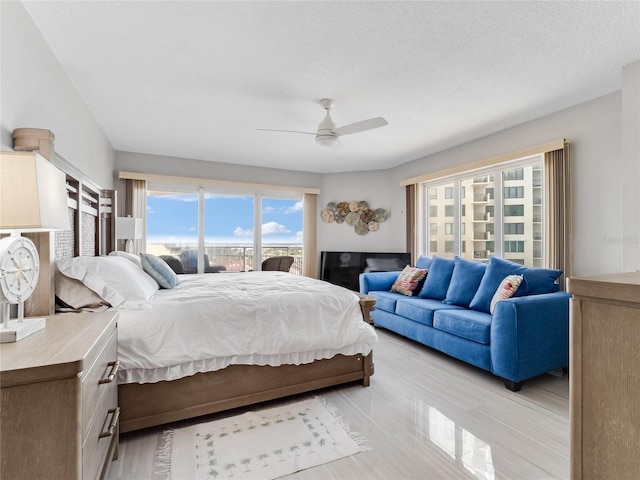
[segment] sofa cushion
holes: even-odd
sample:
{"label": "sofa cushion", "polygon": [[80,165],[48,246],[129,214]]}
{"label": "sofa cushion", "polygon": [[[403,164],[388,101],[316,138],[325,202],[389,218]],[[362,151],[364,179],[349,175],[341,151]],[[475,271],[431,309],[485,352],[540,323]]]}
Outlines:
{"label": "sofa cushion", "polygon": [[454,262],[454,268],[444,303],[457,306],[468,307],[476,292],[481,282],[486,269],[486,264],[478,261],[467,260],[459,257],[455,257]]}
{"label": "sofa cushion", "polygon": [[443,300],[446,296],[449,285],[455,264],[453,259],[448,259],[435,256],[432,259],[426,279],[422,288],[418,296],[422,298],[427,298],[439,300]]}
{"label": "sofa cushion", "polygon": [[417,268],[424,269],[429,269],[433,258],[421,255],[418,259],[415,266]]}
{"label": "sofa cushion", "polygon": [[424,279],[427,274],[428,270],[415,268],[407,265],[401,272],[392,286],[390,290],[392,292],[397,292],[408,296],[412,296],[420,291]]}
{"label": "sofa cushion", "polygon": [[397,301],[395,313],[401,316],[409,319],[429,326],[433,326],[433,316],[435,311],[443,309],[461,309],[463,308],[453,305],[447,305],[438,300],[417,298],[402,298]]}
{"label": "sofa cushion", "polygon": [[381,310],[386,311],[390,313],[395,313],[396,307],[396,303],[398,299],[406,299],[407,297],[401,294],[392,292],[384,291],[369,291],[368,294],[374,296],[376,299],[376,310]]}
{"label": "sofa cushion", "polygon": [[482,344],[489,345],[490,341],[491,321],[491,315],[487,313],[470,310],[462,309],[460,310],[439,310],[434,314],[433,321],[433,327],[439,330]]}
{"label": "sofa cushion", "polygon": [[558,277],[562,274],[561,270],[526,267],[495,256],[491,256],[486,270],[479,287],[469,306],[472,309],[484,312],[489,313],[491,301],[499,286],[503,279],[509,275],[522,275],[524,280],[516,292],[514,296],[521,296],[546,293],[552,293],[559,290],[559,285],[555,283]]}
{"label": "sofa cushion", "polygon": [[495,293],[491,301],[490,306],[490,313],[493,314],[496,303],[503,300],[513,297],[516,292],[521,284],[523,280],[523,275],[509,275],[503,279]]}

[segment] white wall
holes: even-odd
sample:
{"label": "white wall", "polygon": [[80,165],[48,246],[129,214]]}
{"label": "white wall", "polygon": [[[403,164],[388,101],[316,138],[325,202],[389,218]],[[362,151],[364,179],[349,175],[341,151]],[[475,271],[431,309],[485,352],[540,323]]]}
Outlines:
{"label": "white wall", "polygon": [[17,128],[40,128],[52,131],[55,136],[55,151],[87,175],[102,188],[113,188],[113,172],[115,161],[114,149],[87,108],[79,94],[45,41],[21,2],[11,1],[0,1],[1,40],[0,59],[0,134],[2,151],[13,151],[12,131]]}
{"label": "white wall", "polygon": [[[383,208],[389,211],[389,219],[379,225],[379,230],[362,236],[355,233],[354,228],[346,224],[326,223],[319,221],[318,228],[318,249],[328,251],[398,252],[406,252],[405,227],[406,218],[405,213],[404,188],[396,182],[390,181],[390,172],[384,169],[380,171],[344,173],[324,175],[322,181],[322,190],[318,200],[318,206],[321,211],[329,202],[354,201],[366,200],[372,209]],[[402,196],[402,201],[400,205],[392,205],[392,198]]]}
{"label": "white wall", "polygon": [[321,175],[312,173],[255,167],[182,158],[117,151],[116,156],[116,178],[119,171],[125,171],[163,175],[221,180],[271,185],[320,188],[322,181]]}
{"label": "white wall", "polygon": [[640,270],[640,60],[626,66],[622,70],[623,79],[622,98],[622,142],[623,200],[622,204],[624,215],[622,241],[624,271]]}

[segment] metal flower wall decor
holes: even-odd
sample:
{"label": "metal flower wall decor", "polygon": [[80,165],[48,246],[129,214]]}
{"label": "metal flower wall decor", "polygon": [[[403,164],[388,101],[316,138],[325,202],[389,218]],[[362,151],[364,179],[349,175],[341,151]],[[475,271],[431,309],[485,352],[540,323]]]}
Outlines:
{"label": "metal flower wall decor", "polygon": [[321,213],[322,220],[327,223],[335,222],[339,224],[345,223],[354,227],[355,232],[360,235],[365,235],[370,232],[376,232],[379,228],[379,224],[387,220],[389,215],[387,210],[380,208],[374,210],[369,208],[367,201],[354,201],[350,202],[329,202],[326,207]]}

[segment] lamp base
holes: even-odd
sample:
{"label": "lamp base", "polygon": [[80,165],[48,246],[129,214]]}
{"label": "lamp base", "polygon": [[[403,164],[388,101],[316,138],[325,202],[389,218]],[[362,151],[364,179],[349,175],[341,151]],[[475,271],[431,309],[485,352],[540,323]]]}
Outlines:
{"label": "lamp base", "polygon": [[27,318],[20,320],[10,320],[8,323],[8,327],[0,326],[0,343],[5,343],[16,342],[36,332],[45,328],[46,324],[46,317],[38,317],[34,318]]}

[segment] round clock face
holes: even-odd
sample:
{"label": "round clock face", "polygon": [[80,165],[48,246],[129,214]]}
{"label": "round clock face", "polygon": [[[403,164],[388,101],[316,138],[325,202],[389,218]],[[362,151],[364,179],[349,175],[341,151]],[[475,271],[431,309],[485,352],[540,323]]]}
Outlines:
{"label": "round clock face", "polygon": [[36,247],[31,240],[25,237],[10,236],[0,240],[0,291],[7,303],[17,303],[24,302],[33,292],[37,283],[39,274],[39,259]]}

